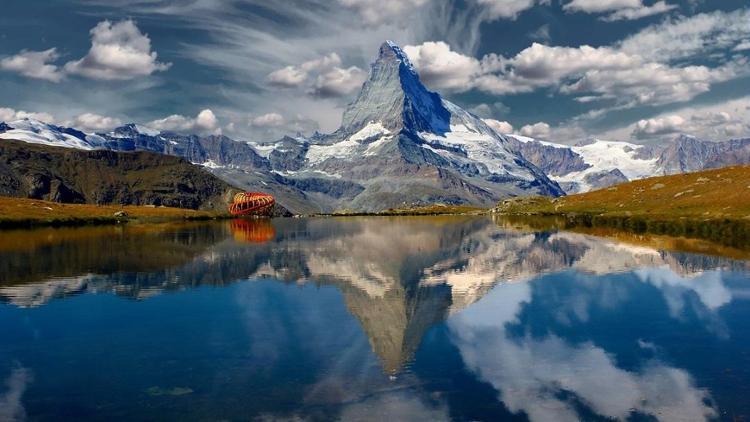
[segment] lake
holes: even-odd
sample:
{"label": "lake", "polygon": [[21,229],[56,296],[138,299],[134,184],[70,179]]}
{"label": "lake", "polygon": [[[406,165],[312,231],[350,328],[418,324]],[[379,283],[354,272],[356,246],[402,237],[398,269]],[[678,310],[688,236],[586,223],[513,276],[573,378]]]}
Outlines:
{"label": "lake", "polygon": [[750,415],[750,267],[747,252],[694,241],[603,232],[535,231],[521,224],[483,217],[362,217],[223,221],[203,223],[0,231],[0,420],[533,420],[746,420]]}

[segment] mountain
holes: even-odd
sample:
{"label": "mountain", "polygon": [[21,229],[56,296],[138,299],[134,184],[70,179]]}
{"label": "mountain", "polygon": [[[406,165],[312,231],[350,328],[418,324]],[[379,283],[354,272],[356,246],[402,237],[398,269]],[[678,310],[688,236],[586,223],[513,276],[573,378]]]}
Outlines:
{"label": "mountain", "polygon": [[750,164],[750,139],[735,139],[723,142],[709,142],[685,135],[680,135],[666,148],[662,151],[658,158],[657,164],[664,174],[672,174],[710,169],[745,164]]}
{"label": "mountain", "polygon": [[[387,208],[431,204],[435,203],[489,205],[498,198],[531,194],[560,195],[563,191],[538,168],[510,149],[510,141],[487,126],[483,121],[426,89],[403,51],[391,41],[380,46],[378,58],[373,64],[368,78],[357,97],[344,111],[341,127],[332,134],[312,137],[286,137],[275,143],[255,144],[255,148],[268,158],[273,173],[283,178],[283,184],[303,192],[306,198],[322,210],[345,209],[364,211],[379,211]],[[242,184],[249,179],[244,175],[217,169],[216,173]]]}
{"label": "mountain", "polygon": [[571,146],[542,141],[517,135],[507,135],[513,142],[513,149],[540,168],[562,187],[568,194],[585,192],[625,182],[649,177],[690,172],[750,163],[750,139],[738,139],[719,142],[698,139],[687,135],[679,135],[673,140],[660,147],[653,147],[625,142],[607,141],[595,139]]}
{"label": "mountain", "polygon": [[372,66],[369,77],[356,99],[344,111],[341,127],[333,134],[303,141],[307,143],[304,166],[293,172],[279,168],[273,169],[293,180],[315,176],[330,180],[349,180],[364,189],[347,201],[336,206],[358,210],[378,211],[386,208],[436,203],[487,205],[498,198],[531,194],[562,195],[561,189],[538,168],[510,149],[508,140],[487,126],[483,121],[426,89],[405,54],[391,41],[380,46],[379,56]]}
{"label": "mountain", "polygon": [[564,192],[537,167],[512,150],[510,140],[494,131],[480,119],[426,89],[404,52],[391,41],[380,46],[379,54],[360,93],[344,112],[341,127],[332,134],[309,137],[285,137],[278,141],[266,143],[238,142],[224,136],[197,136],[155,131],[139,125],[129,124],[107,133],[87,134],[76,130],[27,119],[7,123],[0,131],[0,138],[89,150],[104,149],[119,151],[149,151],[178,156],[203,166],[229,183],[250,190],[261,190],[274,194],[279,202],[296,212],[315,212],[348,209],[360,211],[379,211],[387,208],[441,203],[491,206],[504,197],[536,194],[559,196]]}
{"label": "mountain", "polygon": [[329,212],[334,210],[373,211],[438,203],[489,206],[506,197],[533,195],[559,196],[565,193],[577,193],[651,176],[699,170],[750,162],[750,138],[715,143],[682,135],[662,148],[594,139],[572,146],[552,143],[516,135],[500,135],[479,118],[425,88],[405,53],[393,42],[386,42],[380,48],[367,80],[356,98],[344,111],[340,128],[330,134],[287,136],[273,142],[241,142],[219,135],[204,136],[157,131],[140,125],[128,124],[107,133],[88,134],[78,130],[27,119],[0,124],[0,138],[87,150],[148,151],[181,157],[206,169],[232,185],[273,194],[279,202],[295,213]]}
{"label": "mountain", "polygon": [[235,188],[207,172],[202,167],[194,165],[181,158],[148,152],[118,152],[106,150],[83,150],[43,145],[31,145],[20,141],[6,140],[0,143],[0,195],[48,200],[69,203],[152,205],[211,210],[225,210]]}

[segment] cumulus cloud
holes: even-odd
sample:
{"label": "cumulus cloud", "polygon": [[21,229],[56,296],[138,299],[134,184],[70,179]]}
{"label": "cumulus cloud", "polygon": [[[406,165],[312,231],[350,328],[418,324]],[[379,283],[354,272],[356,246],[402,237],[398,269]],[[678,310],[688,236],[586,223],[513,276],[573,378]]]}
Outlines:
{"label": "cumulus cloud", "polygon": [[55,118],[51,114],[44,112],[29,112],[21,110],[16,110],[9,108],[0,107],[0,121],[7,122],[28,118],[37,120],[42,121],[48,123],[55,123]]}
{"label": "cumulus cloud", "polygon": [[535,138],[544,139],[548,139],[550,135],[551,130],[550,125],[544,122],[538,122],[531,125],[527,125],[523,126],[520,130],[520,134],[524,136]]}
{"label": "cumulus cloud", "polygon": [[634,124],[631,130],[631,135],[638,139],[659,138],[665,136],[672,136],[679,133],[684,133],[715,140],[723,140],[727,138],[746,136],[750,135],[750,118],[746,117],[746,112],[737,105],[743,102],[750,102],[748,99],[732,101],[723,107],[710,107],[706,109],[693,110],[689,109],[682,110],[677,114],[666,115],[640,120]]}
{"label": "cumulus cloud", "polygon": [[633,133],[636,137],[640,137],[654,135],[669,133],[673,133],[681,131],[686,123],[685,119],[678,115],[671,115],[660,118],[642,119],[637,122]]}
{"label": "cumulus cloud", "polygon": [[194,118],[176,114],[160,119],[149,122],[147,126],[157,130],[164,131],[189,132],[189,131],[206,132],[220,133],[220,129],[218,126],[218,120],[213,112],[209,109],[204,109]]}
{"label": "cumulus cloud", "polygon": [[604,139],[630,139],[634,141],[656,142],[671,139],[676,135],[682,133],[691,135],[702,139],[719,141],[723,140],[750,137],[750,97],[746,97],[705,105],[681,107],[662,113],[642,118],[632,123],[597,134],[597,137]]}
{"label": "cumulus cloud", "polygon": [[426,42],[420,45],[407,45],[403,49],[412,63],[419,71],[420,79],[430,87],[436,89],[450,89],[463,91],[472,85],[472,81],[481,70],[480,62],[474,58],[452,51],[449,45],[441,41],[436,42]]}
{"label": "cumulus cloud", "polygon": [[57,66],[50,63],[57,60],[60,57],[55,48],[42,51],[31,51],[23,50],[18,54],[4,58],[0,62],[0,69],[18,73],[29,78],[46,80],[53,82],[58,82],[62,79],[64,75]]}
{"label": "cumulus cloud", "polygon": [[485,123],[496,131],[501,134],[508,134],[513,133],[514,128],[509,122],[505,121],[500,121],[493,119],[487,118],[483,120]]}
{"label": "cumulus cloud", "polygon": [[122,121],[119,119],[111,117],[103,116],[93,113],[84,113],[74,118],[71,122],[65,122],[65,126],[73,127],[80,130],[87,131],[92,131],[96,132],[101,131],[107,131],[122,125]]}
{"label": "cumulus cloud", "polygon": [[325,98],[346,96],[358,90],[362,85],[368,74],[354,65],[345,69],[337,67],[333,67],[318,75],[310,93],[316,96]]}
{"label": "cumulus cloud", "polygon": [[126,20],[115,23],[106,20],[99,23],[90,31],[92,44],[88,54],[79,60],[69,62],[65,64],[64,68],[66,72],[83,76],[88,78],[104,80],[127,80],[142,76],[147,76],[157,72],[167,70],[172,64],[157,61],[157,52],[152,51],[150,38],[139,30],[134,21]]}
{"label": "cumulus cloud", "polygon": [[339,0],[340,4],[357,11],[365,23],[369,25],[378,25],[389,21],[402,19],[403,15],[411,13],[417,8],[427,3],[427,0]]}
{"label": "cumulus cloud", "polygon": [[712,84],[733,79],[747,73],[747,58],[737,57],[723,65],[712,68],[701,65],[678,66],[646,60],[641,55],[625,52],[615,47],[594,47],[586,45],[575,47],[550,46],[534,43],[510,59],[490,53],[480,60],[452,51],[447,44],[440,42],[427,42],[416,46],[408,46],[404,48],[427,83],[437,89],[445,89],[462,92],[474,89],[497,95],[525,93],[541,88],[555,88],[561,93],[574,95],[588,101],[607,98],[616,99],[619,107],[624,108],[639,105],[659,105],[690,100],[696,96],[709,90]]}
{"label": "cumulus cloud", "polygon": [[271,85],[283,88],[304,88],[306,92],[311,95],[325,98],[346,96],[360,88],[366,77],[366,72],[355,66],[341,68],[342,61],[338,54],[332,53],[317,59],[308,61],[296,66],[287,66],[267,74],[267,79]]}
{"label": "cumulus cloud", "polygon": [[59,82],[68,74],[74,74],[88,78],[104,80],[126,80],[167,70],[172,64],[157,62],[157,52],[151,51],[151,42],[148,36],[140,32],[134,21],[126,20],[115,23],[106,20],[99,23],[90,31],[92,44],[87,55],[78,60],[68,62],[61,68],[54,64],[60,57],[56,48],[40,51],[31,51],[23,50],[17,54],[0,60],[0,69],[15,72],[30,78]]}

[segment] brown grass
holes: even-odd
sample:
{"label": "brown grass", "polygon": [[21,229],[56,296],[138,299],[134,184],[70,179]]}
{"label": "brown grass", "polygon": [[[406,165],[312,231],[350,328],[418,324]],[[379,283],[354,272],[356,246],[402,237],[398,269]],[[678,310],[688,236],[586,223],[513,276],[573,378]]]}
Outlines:
{"label": "brown grass", "polygon": [[[225,214],[211,211],[199,211],[187,209],[164,207],[130,206],[75,204],[65,204],[40,200],[9,197],[0,197],[0,227],[49,226],[83,225],[88,224],[111,224],[130,221],[157,222],[185,220],[195,220],[225,217]],[[124,211],[128,217],[115,217],[115,212]]]}
{"label": "brown grass", "polygon": [[523,214],[536,213],[553,215],[558,214],[585,213],[606,216],[647,216],[652,219],[696,218],[705,219],[750,219],[750,166],[739,166],[677,175],[648,178],[582,194],[572,195],[556,199],[546,198],[533,198],[505,201],[499,205],[498,212],[510,214]]}
{"label": "brown grass", "polygon": [[733,247],[750,248],[750,166],[739,166],[700,172],[650,178],[623,184],[591,192],[559,198],[537,197],[505,200],[493,211],[499,215],[547,217],[556,218],[558,227],[566,229],[577,227],[608,227],[640,233],[649,233],[707,239]]}

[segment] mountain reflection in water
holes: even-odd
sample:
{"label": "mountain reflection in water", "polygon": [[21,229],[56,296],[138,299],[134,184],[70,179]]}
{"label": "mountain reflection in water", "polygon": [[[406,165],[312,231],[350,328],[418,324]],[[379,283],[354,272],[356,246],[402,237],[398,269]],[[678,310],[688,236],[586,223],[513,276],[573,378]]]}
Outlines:
{"label": "mountain reflection in water", "polygon": [[[515,418],[537,420],[648,417],[670,420],[701,420],[748,413],[748,406],[740,397],[748,392],[750,359],[739,351],[748,346],[748,261],[652,248],[645,242],[625,242],[569,232],[535,232],[483,217],[360,217],[264,220],[237,220],[215,223],[63,229],[6,232],[0,247],[0,299],[11,309],[39,307],[65,297],[87,293],[110,293],[147,302],[159,293],[203,286],[233,286],[246,325],[252,363],[265,362],[271,369],[284,353],[312,353],[323,346],[332,362],[311,364],[309,379],[289,390],[300,391],[298,404],[255,409],[255,416],[358,419],[392,417],[399,419],[484,419]],[[382,379],[360,368],[370,349],[378,358]],[[357,324],[351,326],[341,314],[334,318],[336,295]],[[159,389],[152,390],[196,395],[195,388]],[[694,360],[719,354],[725,362],[714,364]],[[720,369],[731,368],[732,386],[718,376]],[[5,373],[12,375],[28,369],[9,364]],[[275,314],[286,308],[295,310],[279,321]],[[370,346],[365,349],[357,341],[363,331]],[[211,415],[208,402],[195,403]],[[201,296],[219,295],[201,289]],[[291,291],[289,284],[299,285],[301,290]]]}

